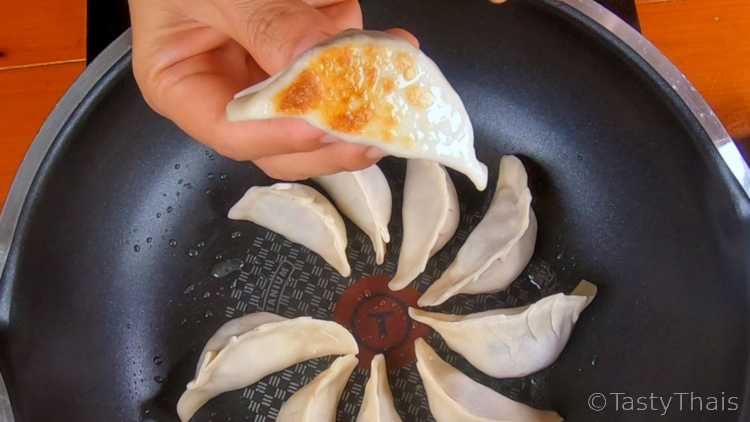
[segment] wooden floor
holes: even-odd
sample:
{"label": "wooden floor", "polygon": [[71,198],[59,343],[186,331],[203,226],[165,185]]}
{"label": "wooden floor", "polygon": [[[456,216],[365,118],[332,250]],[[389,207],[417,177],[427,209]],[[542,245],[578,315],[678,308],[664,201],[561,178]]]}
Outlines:
{"label": "wooden floor", "polygon": [[744,140],[745,147],[750,141],[750,0],[637,0],[637,6],[643,33],[682,70],[713,107],[733,137]]}
{"label": "wooden floor", "polygon": [[[27,148],[48,113],[67,88],[84,69],[85,49],[85,0],[46,0],[42,1],[9,2],[0,17],[0,131],[0,204],[4,201],[11,182]],[[708,100],[735,139],[742,139],[745,146],[750,145],[750,0],[636,0],[643,33],[677,64]]]}
{"label": "wooden floor", "polygon": [[4,202],[8,190],[28,146],[48,114],[68,87],[85,68],[85,10],[86,0],[46,0],[42,1],[11,1],[4,5],[0,21],[0,203]]}

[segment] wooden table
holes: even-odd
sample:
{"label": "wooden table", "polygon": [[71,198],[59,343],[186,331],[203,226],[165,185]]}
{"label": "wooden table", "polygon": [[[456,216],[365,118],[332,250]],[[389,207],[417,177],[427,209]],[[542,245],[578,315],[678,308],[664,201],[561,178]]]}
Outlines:
{"label": "wooden table", "polygon": [[[85,67],[85,0],[47,0],[43,2],[11,2],[0,17],[0,134],[0,203],[4,202],[10,184],[29,144],[53,106]],[[734,138],[742,141],[743,146],[750,152],[750,0],[636,0],[643,33],[680,67],[714,108]]]}

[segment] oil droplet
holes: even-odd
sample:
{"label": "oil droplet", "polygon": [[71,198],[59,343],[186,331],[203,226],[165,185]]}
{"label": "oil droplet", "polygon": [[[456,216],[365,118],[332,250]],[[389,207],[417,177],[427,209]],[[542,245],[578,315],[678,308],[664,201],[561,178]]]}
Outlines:
{"label": "oil droplet", "polygon": [[174,167],[176,169],[180,169],[180,164],[175,164]]}
{"label": "oil droplet", "polygon": [[211,293],[207,291],[208,292],[206,292],[202,295],[203,299],[207,299],[210,298],[211,294]]}
{"label": "oil droplet", "polygon": [[162,193],[163,198],[164,197],[167,197],[167,194],[166,193]]}
{"label": "oil droplet", "polygon": [[163,362],[162,358],[159,355],[155,355],[153,358],[153,363],[158,366],[160,366]]}
{"label": "oil droplet", "polygon": [[188,294],[192,293],[195,289],[195,285],[194,284],[190,284],[185,288],[186,289],[182,292],[187,295]]}
{"label": "oil droplet", "polygon": [[173,207],[172,206],[168,206],[166,209],[167,214],[168,213],[171,213],[173,211]]}
{"label": "oil droplet", "polygon": [[155,375],[153,379],[156,383],[161,384],[165,381],[165,378],[157,375],[156,377]]}
{"label": "oil droplet", "polygon": [[191,248],[187,250],[186,254],[190,257],[195,257],[199,255],[199,251],[193,248]]}
{"label": "oil droplet", "polygon": [[213,316],[213,312],[209,310],[208,310],[204,312],[204,319],[208,319],[212,317]]}
{"label": "oil droplet", "polygon": [[205,247],[206,245],[205,241],[201,241],[196,244],[196,248],[201,249]]}
{"label": "oil droplet", "polygon": [[212,189],[206,189],[205,192],[206,195],[211,196],[212,196],[214,192],[213,191]]}
{"label": "oil droplet", "polygon": [[215,177],[214,173],[211,173],[211,172],[207,174],[208,179],[214,179]]}
{"label": "oil droplet", "polygon": [[598,355],[594,355],[591,361],[591,365],[592,367],[596,367],[598,362]]}
{"label": "oil droplet", "polygon": [[219,253],[219,254],[216,255],[215,258],[216,261],[220,261],[223,260],[223,255]]}
{"label": "oil droplet", "polygon": [[146,243],[149,243],[149,245],[152,241],[153,240],[152,237],[147,237],[146,239]]}
{"label": "oil droplet", "polygon": [[219,179],[222,181],[227,181],[228,179],[228,175],[223,173],[221,173]]}
{"label": "oil droplet", "polygon": [[168,243],[170,247],[176,247],[177,245],[177,241],[174,239],[170,239]]}
{"label": "oil droplet", "polygon": [[529,275],[528,278],[530,283],[534,285],[538,290],[542,290],[542,287],[536,282],[534,277],[533,275]]}
{"label": "oil droplet", "polygon": [[135,252],[139,252],[141,248],[140,247],[137,243],[136,245],[134,245],[133,249]]}
{"label": "oil droplet", "polygon": [[157,219],[161,217],[161,213],[159,211],[158,213],[157,211],[156,216]]}
{"label": "oil droplet", "polygon": [[211,274],[216,279],[222,278],[239,270],[244,266],[244,261],[240,258],[231,258],[226,260],[219,262],[212,267]]}
{"label": "oil droplet", "polygon": [[242,233],[238,231],[236,231],[232,233],[231,236],[232,239],[236,239],[242,236]]}

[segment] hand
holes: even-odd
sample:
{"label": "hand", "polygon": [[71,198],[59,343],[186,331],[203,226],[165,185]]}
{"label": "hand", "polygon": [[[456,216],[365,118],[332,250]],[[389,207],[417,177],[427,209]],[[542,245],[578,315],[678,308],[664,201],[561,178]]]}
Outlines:
{"label": "hand", "polygon": [[[300,54],[312,46],[344,29],[362,27],[361,9],[355,0],[129,0],[133,32],[133,66],[135,77],[147,103],[158,113],[170,119],[192,137],[223,155],[236,160],[253,162],[271,177],[286,180],[299,180],[314,176],[367,168],[384,155],[380,149],[346,143],[330,137],[298,119],[283,119],[241,122],[227,122],[224,109],[235,93],[284,69]],[[415,43],[415,38],[401,29],[392,31]]]}

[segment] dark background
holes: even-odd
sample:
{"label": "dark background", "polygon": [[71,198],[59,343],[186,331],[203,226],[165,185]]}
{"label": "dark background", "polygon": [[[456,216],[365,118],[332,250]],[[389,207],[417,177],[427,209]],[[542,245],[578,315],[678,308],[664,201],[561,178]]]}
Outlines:
{"label": "dark background", "polygon": [[[88,0],[88,7],[87,24],[88,28],[87,37],[87,61],[91,62],[106,46],[130,26],[128,12],[127,0],[102,1],[98,0]],[[596,0],[607,7],[633,26],[639,28],[634,0]],[[378,1],[376,0],[360,0],[364,1]]]}

